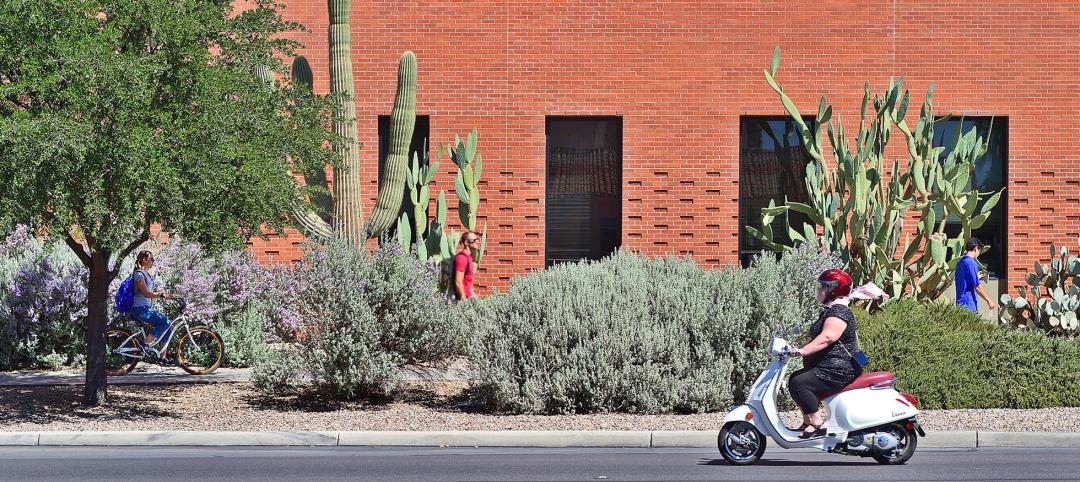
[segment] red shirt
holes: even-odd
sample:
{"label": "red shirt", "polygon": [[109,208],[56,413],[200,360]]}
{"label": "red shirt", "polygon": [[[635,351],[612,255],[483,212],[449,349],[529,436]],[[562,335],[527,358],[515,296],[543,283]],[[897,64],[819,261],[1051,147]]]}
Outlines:
{"label": "red shirt", "polygon": [[473,262],[470,249],[465,249],[454,255],[454,262],[455,280],[456,278],[456,273],[460,272],[464,273],[463,278],[463,288],[466,298],[472,298],[472,287],[474,267]]}

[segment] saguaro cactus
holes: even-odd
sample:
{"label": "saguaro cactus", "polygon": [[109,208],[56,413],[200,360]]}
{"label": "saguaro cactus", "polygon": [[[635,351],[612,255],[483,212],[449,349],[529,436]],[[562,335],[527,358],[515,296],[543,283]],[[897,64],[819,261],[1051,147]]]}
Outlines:
{"label": "saguaro cactus", "polygon": [[[334,173],[333,185],[334,209],[332,218],[333,232],[354,243],[362,242],[367,237],[363,230],[363,216],[361,198],[360,164],[356,128],[355,89],[352,71],[350,19],[352,0],[327,0],[330,20],[329,33],[330,57],[330,89],[332,94],[338,95],[341,103],[338,114],[334,117],[333,130],[346,141],[338,147],[338,153],[341,157],[340,166]],[[328,234],[324,228],[322,234]]]}
{"label": "saguaro cactus", "polygon": [[399,63],[397,91],[390,121],[388,154],[383,169],[383,176],[377,200],[366,229],[366,234],[370,237],[377,237],[392,227],[398,219],[404,192],[409,159],[409,151],[412,140],[415,122],[415,96],[417,67],[415,55],[407,50],[402,56]]}

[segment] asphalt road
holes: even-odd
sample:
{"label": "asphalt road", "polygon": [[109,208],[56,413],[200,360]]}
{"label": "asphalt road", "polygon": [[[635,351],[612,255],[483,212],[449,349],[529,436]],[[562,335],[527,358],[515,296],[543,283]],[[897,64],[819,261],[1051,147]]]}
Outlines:
{"label": "asphalt road", "polygon": [[750,467],[730,467],[714,452],[697,449],[475,449],[331,448],[94,448],[0,447],[0,480],[20,481],[208,480],[233,482],[248,481],[369,480],[403,481],[510,480],[756,480],[1056,480],[1080,478],[1080,449],[1029,449],[919,450],[907,466],[879,466],[872,460],[813,452],[770,450],[758,465]]}

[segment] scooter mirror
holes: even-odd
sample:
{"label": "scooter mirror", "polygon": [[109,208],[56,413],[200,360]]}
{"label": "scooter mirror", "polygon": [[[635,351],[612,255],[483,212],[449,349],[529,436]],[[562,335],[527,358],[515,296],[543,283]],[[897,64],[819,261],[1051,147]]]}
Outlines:
{"label": "scooter mirror", "polygon": [[797,325],[792,325],[789,331],[791,334],[796,336],[801,334],[801,328]]}

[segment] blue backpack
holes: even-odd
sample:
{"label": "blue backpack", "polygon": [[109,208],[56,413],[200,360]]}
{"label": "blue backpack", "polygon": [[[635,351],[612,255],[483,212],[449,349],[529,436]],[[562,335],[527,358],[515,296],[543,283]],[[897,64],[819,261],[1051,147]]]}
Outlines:
{"label": "blue backpack", "polygon": [[134,276],[134,272],[122,282],[116,293],[114,302],[115,308],[118,313],[128,313],[133,309],[134,295],[134,284],[133,280]]}

